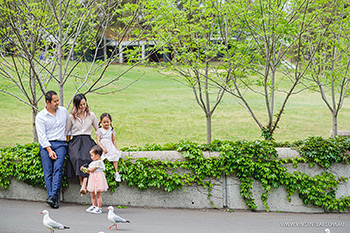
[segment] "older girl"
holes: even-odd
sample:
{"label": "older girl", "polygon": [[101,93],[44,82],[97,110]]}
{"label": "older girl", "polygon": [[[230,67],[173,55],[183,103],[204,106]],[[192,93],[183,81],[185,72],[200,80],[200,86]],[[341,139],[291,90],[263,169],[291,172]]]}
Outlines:
{"label": "older girl", "polygon": [[121,151],[117,149],[117,146],[115,137],[116,133],[113,128],[111,124],[112,122],[112,118],[110,114],[108,113],[103,113],[100,117],[100,125],[101,127],[96,131],[97,136],[96,141],[97,139],[97,144],[103,149],[102,160],[106,159],[112,163],[115,169],[115,172],[114,177],[117,182],[121,182],[121,177],[118,171],[118,162],[122,154],[122,152]]}

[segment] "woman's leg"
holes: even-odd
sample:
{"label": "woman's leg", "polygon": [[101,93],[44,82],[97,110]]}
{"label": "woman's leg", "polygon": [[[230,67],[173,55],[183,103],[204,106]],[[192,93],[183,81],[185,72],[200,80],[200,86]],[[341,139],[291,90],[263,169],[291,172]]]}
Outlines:
{"label": "woman's leg", "polygon": [[87,191],[87,184],[88,178],[86,177],[84,177],[82,183],[82,187],[84,187],[84,190]]}
{"label": "woman's leg", "polygon": [[79,176],[80,183],[81,187],[80,192],[81,194],[85,194],[87,191],[87,183],[88,179],[87,177],[83,177]]}
{"label": "woman's leg", "polygon": [[83,178],[81,176],[77,176],[79,177],[80,185],[81,187],[83,183]]}

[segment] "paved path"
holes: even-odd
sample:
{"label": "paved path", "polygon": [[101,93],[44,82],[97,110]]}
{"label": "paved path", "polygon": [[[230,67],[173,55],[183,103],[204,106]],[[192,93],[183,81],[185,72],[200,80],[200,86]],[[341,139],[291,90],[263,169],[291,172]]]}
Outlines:
{"label": "paved path", "polygon": [[[335,213],[321,214],[272,213],[243,211],[227,212],[223,210],[215,210],[148,208],[139,208],[129,207],[125,209],[116,209],[116,214],[130,220],[131,224],[119,224],[117,232],[144,233],[210,233],[218,232],[223,233],[293,233],[323,233],[325,228],[329,228],[332,233],[350,233],[350,213],[339,214]],[[85,212],[86,206],[73,204],[61,203],[60,209],[51,209],[46,203],[42,202],[21,201],[0,199],[0,233],[7,233],[23,232],[28,233],[47,233],[50,231],[42,225],[42,215],[39,213],[44,209],[49,210],[51,217],[55,220],[70,226],[71,230],[57,231],[54,233],[97,233],[101,231],[106,233],[116,232],[107,228],[112,225],[107,219],[107,210],[104,210],[102,214],[98,215],[89,214]]]}

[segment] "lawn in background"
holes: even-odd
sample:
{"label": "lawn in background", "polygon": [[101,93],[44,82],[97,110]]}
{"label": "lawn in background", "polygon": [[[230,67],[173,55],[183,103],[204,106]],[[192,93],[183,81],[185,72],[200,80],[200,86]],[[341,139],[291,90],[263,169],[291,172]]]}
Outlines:
{"label": "lawn in background", "polygon": [[[138,81],[125,90],[108,95],[102,95],[93,93],[87,95],[88,103],[92,111],[99,117],[102,112],[109,112],[113,118],[113,126],[117,132],[117,142],[119,148],[125,147],[138,146],[155,143],[164,144],[168,142],[178,142],[183,139],[202,143],[206,143],[206,122],[204,113],[196,103],[192,89],[178,82],[159,74],[155,69],[148,67],[137,67],[126,74],[117,85],[112,86],[108,90],[113,90],[123,87],[136,78],[142,76]],[[310,136],[319,136],[328,137],[332,125],[330,113],[318,94],[307,91],[292,96],[274,136],[276,141],[293,141],[306,138]],[[264,140],[260,135],[260,130],[245,109],[235,102],[231,95],[226,94],[222,102],[215,112],[212,121],[212,138],[223,140]],[[32,115],[31,108],[6,94],[0,93],[0,110],[1,114],[0,129],[0,146],[9,146],[17,143],[23,144],[32,142]],[[350,105],[347,99],[339,115],[338,130],[350,129]],[[69,81],[65,87],[65,108],[74,93],[75,85],[73,81]],[[259,108],[258,116],[266,116],[263,99],[252,99],[254,105]],[[121,72],[127,66],[115,65],[115,68],[107,76],[117,72]],[[48,89],[58,90],[55,84],[51,83]],[[84,72],[84,67],[80,67],[81,77]],[[45,104],[42,99],[40,109],[44,108]],[[4,82],[0,78],[0,86]]]}

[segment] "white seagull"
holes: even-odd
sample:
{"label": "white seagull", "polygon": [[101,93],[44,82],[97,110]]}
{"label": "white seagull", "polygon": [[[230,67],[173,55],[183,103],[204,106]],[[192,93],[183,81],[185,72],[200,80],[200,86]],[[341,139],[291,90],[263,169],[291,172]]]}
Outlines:
{"label": "white seagull", "polygon": [[115,230],[117,230],[117,223],[130,223],[130,221],[123,218],[119,216],[114,213],[114,208],[111,206],[107,207],[109,208],[105,208],[109,210],[108,213],[108,217],[107,215],[108,220],[112,222],[114,224],[108,228],[110,229],[114,226],[115,226]]}
{"label": "white seagull", "polygon": [[49,212],[47,210],[43,210],[40,214],[42,214],[44,215],[43,220],[43,225],[49,229],[50,229],[50,233],[54,233],[54,230],[60,230],[69,229],[70,227],[64,225],[53,220],[49,217]]}

